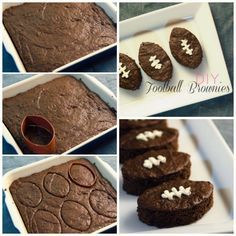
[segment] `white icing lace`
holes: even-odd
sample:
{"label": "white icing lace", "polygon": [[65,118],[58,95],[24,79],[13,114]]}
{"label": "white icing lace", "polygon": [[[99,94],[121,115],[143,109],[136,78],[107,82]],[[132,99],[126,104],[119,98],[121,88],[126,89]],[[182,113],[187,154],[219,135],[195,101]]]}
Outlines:
{"label": "white icing lace", "polygon": [[149,58],[149,62],[152,62],[151,65],[153,67],[156,69],[158,69],[158,70],[162,68],[162,64],[161,64],[159,59],[156,59],[157,56],[155,55],[156,56],[152,56]]}
{"label": "white icing lace", "polygon": [[130,70],[128,71],[126,71],[126,66],[122,66],[122,63],[119,63],[119,74],[121,74],[122,78],[128,78],[129,76]]}
{"label": "white icing lace", "polygon": [[148,139],[153,139],[157,137],[161,137],[163,133],[163,132],[158,130],[154,130],[152,131],[146,131],[137,135],[136,138],[137,140],[148,141]]}
{"label": "white icing lace", "polygon": [[181,198],[182,195],[187,195],[188,197],[191,193],[191,187],[184,188],[183,186],[180,186],[178,191],[175,187],[171,188],[171,191],[165,190],[161,195],[162,198],[166,198],[170,200],[173,200],[174,196],[179,197],[177,198]]}
{"label": "white icing lace", "polygon": [[166,157],[162,156],[163,155],[159,155],[155,158],[156,157],[149,157],[148,159],[144,160],[143,167],[150,169],[154,166],[152,165],[156,166],[159,166],[161,162],[162,163],[166,163]]}
{"label": "white icing lace", "polygon": [[190,44],[186,44],[188,43],[188,40],[184,39],[185,40],[181,40],[181,42],[182,50],[187,51],[185,53],[189,55],[192,55],[193,49],[190,49]]}

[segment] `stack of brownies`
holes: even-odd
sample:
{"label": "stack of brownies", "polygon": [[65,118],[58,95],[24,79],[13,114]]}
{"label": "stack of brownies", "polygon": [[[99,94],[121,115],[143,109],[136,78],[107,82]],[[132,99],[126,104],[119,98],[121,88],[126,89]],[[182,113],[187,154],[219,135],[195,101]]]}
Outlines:
{"label": "stack of brownies", "polygon": [[151,120],[120,120],[120,162],[123,163],[122,169],[123,181],[123,189],[129,194],[138,195],[138,215],[140,220],[146,224],[156,226],[160,228],[165,227],[171,227],[189,224],[198,220],[213,206],[213,186],[210,182],[204,181],[193,181],[189,180],[191,172],[191,164],[190,155],[186,153],[178,151],[178,141],[179,133],[177,129],[168,127],[166,120]]}

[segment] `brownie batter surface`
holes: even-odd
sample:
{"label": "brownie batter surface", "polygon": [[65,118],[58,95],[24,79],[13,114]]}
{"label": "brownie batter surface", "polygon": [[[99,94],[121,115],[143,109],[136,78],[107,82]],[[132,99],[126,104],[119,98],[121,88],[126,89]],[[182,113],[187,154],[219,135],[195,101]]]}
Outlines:
{"label": "brownie batter surface", "polygon": [[86,233],[93,232],[110,224],[116,221],[116,192],[110,184],[101,175],[95,166],[85,159],[80,159],[71,161],[65,163],[26,177],[15,180],[10,187],[11,194],[23,220],[28,233],[78,233],[82,232]]}
{"label": "brownie batter surface", "polygon": [[55,129],[56,140],[57,148],[56,153],[62,153],[105,130],[109,129],[116,124],[116,116],[106,103],[101,100],[99,96],[89,90],[81,81],[69,76],[64,76],[53,80],[44,84],[35,87],[25,92],[3,100],[3,121],[24,153],[30,153],[23,141],[20,131],[20,126],[24,117],[28,115],[41,115],[51,122]]}
{"label": "brownie batter surface", "polygon": [[27,71],[38,72],[43,72],[52,71],[59,67],[116,42],[116,29],[112,22],[102,9],[94,3],[26,3],[6,9],[3,14],[3,22],[20,56]]}

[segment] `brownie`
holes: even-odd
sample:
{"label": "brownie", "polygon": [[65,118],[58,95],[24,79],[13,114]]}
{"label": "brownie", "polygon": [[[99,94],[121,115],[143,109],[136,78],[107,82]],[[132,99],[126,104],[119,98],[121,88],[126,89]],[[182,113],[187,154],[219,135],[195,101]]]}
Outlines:
{"label": "brownie", "polygon": [[120,53],[119,56],[119,86],[122,88],[131,90],[135,90],[139,89],[140,85],[141,85],[142,79],[140,68],[139,68],[134,60],[127,55],[122,53]]}
{"label": "brownie", "polygon": [[201,46],[197,37],[188,30],[184,28],[175,27],[177,28],[173,28],[173,29],[170,36],[169,44],[173,57],[181,64],[185,66],[193,69],[199,66],[202,60],[203,54]]}
{"label": "brownie", "polygon": [[156,150],[151,150],[147,152],[132,159],[127,160],[123,165],[122,169],[123,181],[123,188],[127,193],[136,195],[140,195],[143,191],[147,189],[161,184],[166,181],[173,180],[179,178],[188,179],[190,175],[190,168],[191,166],[190,157],[188,154],[180,152],[174,152],[167,150],[162,150],[154,151]]}
{"label": "brownie", "polygon": [[155,126],[159,128],[166,128],[167,126],[167,122],[164,118],[163,120],[157,119],[120,119],[119,124],[120,122],[120,130],[126,132],[133,129],[137,129],[150,126]]}
{"label": "brownie", "polygon": [[[165,149],[172,150],[174,151],[178,149],[178,134],[179,136],[178,130],[171,128],[161,128],[154,126],[150,127],[148,127],[130,131],[120,137],[120,162],[123,163],[127,160],[136,156],[144,153],[150,149],[156,150]],[[150,132],[151,136],[152,137],[148,138],[144,138],[146,137],[146,131],[148,137]],[[157,133],[157,135],[154,134]]]}
{"label": "brownie", "polygon": [[49,72],[100,49],[116,42],[116,29],[113,23],[102,9],[97,5],[93,3],[27,3],[8,8],[3,13],[3,23],[27,71],[36,72]]}
{"label": "brownie", "polygon": [[173,68],[172,63],[169,57],[162,47],[157,44],[149,42],[145,42],[140,45],[139,52],[139,63],[142,68],[149,77],[154,80],[161,81],[167,81],[171,79],[173,71]]}
{"label": "brownie", "polygon": [[24,142],[20,132],[20,126],[24,117],[28,115],[40,115],[45,117],[55,128],[56,142],[56,153],[62,153],[96,135],[112,127],[116,124],[116,116],[112,109],[93,92],[88,89],[83,82],[72,77],[68,76],[63,76],[43,84],[37,86],[25,92],[19,94],[13,97],[7,98],[3,100],[3,121],[21,149],[25,153],[30,153]]}
{"label": "brownie", "polygon": [[170,181],[163,184],[149,189],[139,196],[138,201],[138,216],[141,221],[149,225],[155,226],[160,228],[177,226],[190,224],[202,218],[205,213],[212,207],[213,203],[213,186],[210,182],[204,181],[197,181],[185,180],[177,179],[179,180]]}
{"label": "brownie", "polygon": [[106,179],[105,180],[96,167],[88,161],[84,159],[70,161],[50,168],[26,177],[20,178],[14,181],[10,187],[10,191],[16,206],[22,218],[28,233],[88,233],[93,232],[110,224],[116,221],[116,192]]}

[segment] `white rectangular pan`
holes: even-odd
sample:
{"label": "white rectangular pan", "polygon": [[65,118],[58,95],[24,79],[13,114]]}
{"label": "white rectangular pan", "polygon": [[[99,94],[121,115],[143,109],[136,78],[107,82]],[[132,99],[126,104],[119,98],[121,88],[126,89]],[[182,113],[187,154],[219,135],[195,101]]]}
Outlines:
{"label": "white rectangular pan", "polygon": [[137,214],[137,197],[127,194],[122,187],[122,177],[120,172],[120,192],[119,223],[120,233],[138,233],[147,234],[176,233],[186,233],[190,234],[195,233],[224,233],[233,231],[234,187],[234,159],[233,154],[212,121],[203,119],[179,120],[174,119],[168,121],[169,126],[178,129],[180,134],[179,139],[179,151],[185,152],[190,154],[192,163],[190,180],[209,181],[214,184],[214,203],[212,208],[198,221],[189,225],[170,228],[160,229],[145,224],[139,221]]}
{"label": "white rectangular pan", "polygon": [[[40,74],[24,80],[3,88],[3,99],[7,98],[12,97],[20,93],[25,92],[30,89],[40,84],[43,84],[54,79],[70,74]],[[85,74],[72,74],[73,78],[79,79],[92,91],[98,95],[99,95],[102,100],[107,103],[110,108],[114,108],[116,111],[116,105],[117,99],[113,92],[95,78],[89,75]],[[116,126],[114,126],[94,136],[74,147],[68,150],[64,154],[68,154],[83,146],[108,133],[116,128]],[[13,146],[18,154],[24,154],[20,148],[7,128],[3,122],[3,136],[8,143]]]}
{"label": "white rectangular pan", "polygon": [[[22,218],[15,204],[9,189],[13,181],[19,178],[28,176],[39,172],[49,168],[53,166],[59,165],[74,159],[84,158],[88,160],[96,166],[100,172],[103,177],[110,182],[114,189],[117,189],[117,174],[108,164],[102,160],[97,156],[90,156],[72,157],[59,156],[55,157],[52,157],[21,167],[15,169],[10,171],[3,176],[3,188],[5,195],[5,201],[14,225],[20,232],[22,234],[28,234]],[[94,234],[99,233],[109,229],[117,225],[117,223],[113,223],[92,233]]]}
{"label": "white rectangular pan", "polygon": [[[12,56],[15,63],[20,73],[21,72],[27,72],[21,59],[9,35],[3,24],[2,25],[2,29],[3,35],[2,33],[3,39],[3,43],[8,53]],[[61,71],[69,67],[85,60],[99,54],[108,50],[116,46],[117,44],[118,43],[114,43],[112,44],[107,46],[83,57],[73,61],[54,70],[53,72],[56,72]],[[117,23],[117,10],[116,5],[110,2],[98,2],[97,5],[100,6],[115,24]],[[14,6],[24,4],[21,2],[17,2],[19,3],[3,3],[2,6],[2,12],[6,9],[11,7]]]}
{"label": "white rectangular pan", "polygon": [[[173,75],[168,84],[151,79],[142,69],[141,71],[143,80],[140,88],[136,91],[132,91],[120,88],[119,105],[121,117],[137,117],[154,115],[163,112],[218,97],[232,93],[232,86],[225,62],[217,32],[209,5],[206,3],[196,2],[178,4],[122,21],[119,25],[120,33],[120,40],[119,49],[121,53],[125,53],[136,61],[137,65],[139,64],[138,55],[141,42],[151,42],[159,44],[166,52],[170,58],[173,65]],[[199,40],[203,50],[203,59],[199,67],[195,69],[190,69],[179,64],[172,55],[169,46],[169,40],[171,32],[174,27],[181,27],[190,30]]]}

